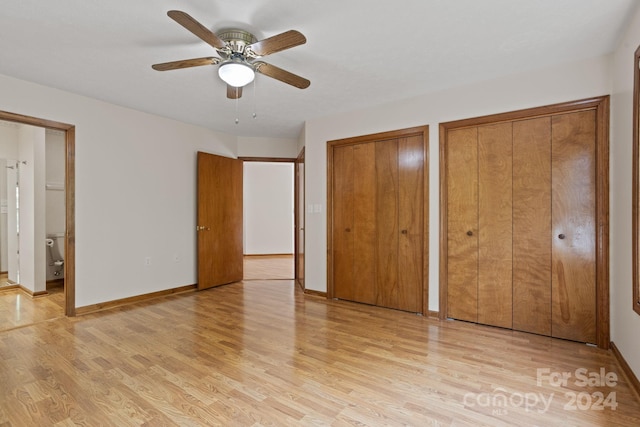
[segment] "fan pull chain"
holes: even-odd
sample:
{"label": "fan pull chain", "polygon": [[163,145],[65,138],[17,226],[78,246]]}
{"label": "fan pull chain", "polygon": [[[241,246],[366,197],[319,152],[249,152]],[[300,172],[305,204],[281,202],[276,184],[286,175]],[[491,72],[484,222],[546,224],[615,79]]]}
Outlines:
{"label": "fan pull chain", "polygon": [[253,84],[253,103],[254,103],[253,107],[253,111],[252,115],[253,119],[255,119],[257,118],[256,107],[256,102],[257,104],[256,97],[256,80],[254,77]]}
{"label": "fan pull chain", "polygon": [[238,91],[238,87],[236,87],[235,90],[236,90],[235,103],[236,111],[236,115],[235,124],[237,125],[239,124],[238,111]]}

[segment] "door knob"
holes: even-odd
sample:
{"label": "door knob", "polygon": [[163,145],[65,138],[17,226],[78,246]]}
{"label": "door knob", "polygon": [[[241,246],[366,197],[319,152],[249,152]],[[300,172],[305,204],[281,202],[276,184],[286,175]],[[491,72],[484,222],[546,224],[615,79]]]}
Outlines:
{"label": "door knob", "polygon": [[469,236],[472,236],[473,234],[473,233],[470,229],[469,232],[468,230],[466,234]]}
{"label": "door knob", "polygon": [[558,238],[562,240],[565,239],[566,235],[565,237],[565,234],[560,234],[559,233]]}
{"label": "door knob", "polygon": [[407,233],[408,235],[408,230],[404,229],[400,231],[402,232],[401,233],[406,235]]}
{"label": "door knob", "polygon": [[350,232],[352,230],[350,228],[346,228],[345,230],[346,232]]}

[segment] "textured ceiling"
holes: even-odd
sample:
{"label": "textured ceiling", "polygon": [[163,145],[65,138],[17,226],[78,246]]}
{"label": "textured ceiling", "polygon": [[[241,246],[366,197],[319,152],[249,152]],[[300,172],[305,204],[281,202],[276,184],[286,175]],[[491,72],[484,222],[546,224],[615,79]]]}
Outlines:
{"label": "textured ceiling", "polygon": [[[605,54],[612,52],[637,0],[417,0],[377,1],[367,0],[136,0],[55,0],[21,0],[0,2],[0,73],[235,135],[297,138],[305,120],[406,98],[472,82]],[[211,30],[232,27],[247,29],[262,39],[294,28],[307,36],[307,44],[265,57],[265,61],[312,80],[309,89],[301,90],[259,74],[255,86],[249,85],[238,102],[226,98],[225,85],[218,79],[215,65],[163,72],[152,71],[151,64],[216,54],[213,49],[166,16],[166,12],[172,9],[185,11]]]}

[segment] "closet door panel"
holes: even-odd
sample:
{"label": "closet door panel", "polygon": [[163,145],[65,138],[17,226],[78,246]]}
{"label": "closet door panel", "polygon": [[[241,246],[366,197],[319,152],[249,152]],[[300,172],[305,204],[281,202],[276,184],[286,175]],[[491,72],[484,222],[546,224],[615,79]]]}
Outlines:
{"label": "closet door panel", "polygon": [[398,140],[385,140],[375,142],[376,156],[377,210],[377,263],[378,291],[376,304],[380,306],[394,308],[398,306],[398,296],[401,291],[398,274],[398,249],[399,235],[398,222],[399,200],[398,175]]}
{"label": "closet door panel", "polygon": [[478,177],[477,128],[451,130],[448,134],[447,153],[447,218],[447,311],[449,317],[462,320],[477,322],[478,308]]}
{"label": "closet door panel", "polygon": [[513,329],[551,336],[551,117],[544,117],[524,121],[514,122],[513,127],[513,316]]}
{"label": "closet door panel", "polygon": [[375,303],[376,296],[376,200],[375,167],[376,163],[375,154],[375,144],[371,143],[354,145],[353,150],[353,229],[352,227],[354,268],[353,275],[353,300],[360,302],[371,304]]}
{"label": "closet door panel", "polygon": [[415,312],[422,312],[423,253],[423,225],[424,165],[424,144],[420,135],[399,140],[398,160],[399,174],[399,222],[398,269],[399,282],[401,286],[398,293],[398,309]]}
{"label": "closet door panel", "polygon": [[478,127],[478,192],[479,196],[478,213],[479,234],[478,239],[478,323],[508,328],[512,328],[512,123]]}
{"label": "closet door panel", "polygon": [[552,246],[552,336],[579,341],[596,343],[596,286],[596,253],[595,249],[596,219],[595,192],[596,184],[595,169],[596,118],[594,110],[554,116],[552,120],[552,187],[553,231]]}
{"label": "closet door panel", "polygon": [[333,172],[333,204],[334,224],[332,232],[333,248],[334,293],[336,298],[351,300],[355,300],[354,284],[354,240],[353,236],[354,190],[354,151],[353,146],[334,147]]}

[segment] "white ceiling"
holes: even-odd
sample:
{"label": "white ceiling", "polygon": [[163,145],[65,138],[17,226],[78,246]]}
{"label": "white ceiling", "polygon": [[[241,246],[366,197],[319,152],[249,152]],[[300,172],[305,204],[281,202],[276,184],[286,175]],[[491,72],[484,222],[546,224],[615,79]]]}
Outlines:
{"label": "white ceiling", "polygon": [[[613,51],[638,0],[281,0],[55,0],[0,1],[0,73],[239,136],[297,138],[305,120],[432,92],[437,90],[570,61],[599,56]],[[238,102],[227,99],[225,85],[217,78],[216,65],[162,72],[151,70],[153,63],[216,55],[212,48],[165,15],[171,8],[185,11],[211,30],[232,27],[247,29],[261,39],[292,29],[300,30],[308,40],[306,44],[263,58],[268,62],[311,80],[311,86],[304,91],[258,74],[255,91],[250,84]],[[258,118],[250,118],[255,109]]]}

